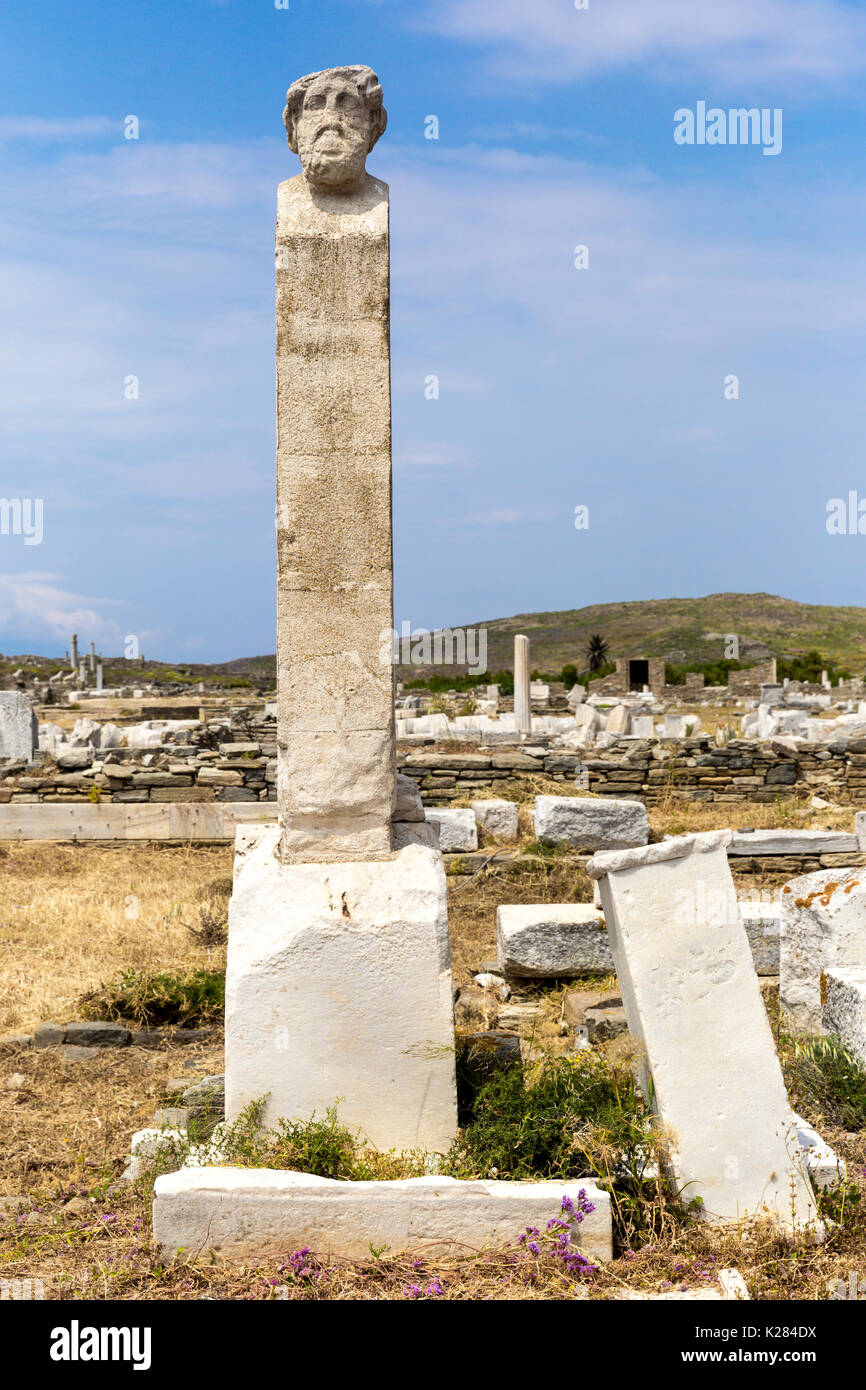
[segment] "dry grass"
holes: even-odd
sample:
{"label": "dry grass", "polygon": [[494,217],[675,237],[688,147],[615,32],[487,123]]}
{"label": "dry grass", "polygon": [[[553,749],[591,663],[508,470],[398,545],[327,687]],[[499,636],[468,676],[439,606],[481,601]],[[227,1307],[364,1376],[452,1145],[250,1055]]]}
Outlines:
{"label": "dry grass", "polygon": [[186,927],[199,927],[201,907],[226,903],[231,889],[232,847],[162,848],[146,844],[114,848],[86,845],[15,843],[0,847],[0,1034],[31,1029],[43,1020],[66,1021],[74,1016],[78,998],[124,969],[222,968],[225,949],[204,947]]}
{"label": "dry grass", "polygon": [[[619,1250],[613,1263],[576,1282],[551,1258],[523,1261],[519,1247],[453,1256],[429,1246],[416,1254],[355,1261],[304,1259],[293,1270],[288,1249],[245,1262],[190,1258],[165,1267],[151,1244],[150,1194],[143,1182],[112,1197],[105,1190],[120,1171],[130,1132],[149,1119],[167,1078],[188,1068],[191,1076],[218,1069],[219,1049],[176,1048],[156,1054],[129,1048],[73,1067],[51,1051],[0,1055],[0,1076],[13,1069],[27,1075],[26,1090],[0,1093],[0,1192],[13,1200],[0,1215],[0,1277],[43,1279],[46,1298],[181,1300],[209,1298],[239,1300],[398,1300],[421,1296],[448,1301],[602,1299],[712,1285],[714,1270],[733,1265],[740,1269],[754,1299],[807,1300],[825,1298],[827,1281],[847,1278],[850,1270],[866,1271],[866,1224],[861,1220],[837,1228],[823,1246],[790,1245],[766,1228],[743,1226],[724,1230],[662,1222],[656,1235],[640,1248]],[[846,1158],[862,1199],[866,1203],[866,1135],[833,1131],[826,1136]]]}
{"label": "dry grass", "polygon": [[[114,1197],[105,1192],[121,1171],[131,1132],[150,1121],[170,1076],[196,1077],[224,1069],[219,1031],[211,1045],[171,1046],[155,1053],[129,1047],[74,1065],[54,1051],[0,1049],[0,1195],[10,1199],[0,1214],[0,1276],[43,1278],[47,1297],[177,1299],[405,1300],[416,1295],[447,1300],[614,1298],[626,1289],[646,1293],[708,1284],[715,1269],[734,1264],[742,1271],[754,1298],[809,1299],[826,1297],[826,1281],[866,1272],[866,1223],[861,1219],[836,1229],[823,1247],[791,1247],[764,1229],[713,1230],[662,1222],[659,1236],[577,1284],[553,1259],[514,1263],[515,1249],[452,1257],[428,1248],[421,1256],[301,1263],[308,1273],[292,1271],[289,1250],[245,1264],[204,1259],[163,1267],[150,1241],[150,1195],[143,1183]],[[232,848],[170,849],[144,845],[119,848],[13,845],[0,858],[0,1015],[3,1031],[25,1028],[46,1017],[72,1017],[79,995],[125,968],[177,970],[222,965],[222,951],[203,948],[182,923],[196,925],[201,904],[226,901]],[[448,880],[455,979],[462,984],[493,952],[495,907],[502,902],[587,901],[591,882],[573,863],[553,858],[516,871],[495,863],[474,881]],[[866,1205],[866,1136],[824,1126],[825,1135],[843,1157]],[[540,1029],[553,1040],[562,991],[549,991]],[[704,828],[712,807],[697,807],[692,829]],[[139,916],[124,915],[131,895],[139,900]],[[742,807],[769,817],[776,807]],[[744,814],[720,823],[749,824]],[[25,1084],[5,1088],[14,1072]]]}

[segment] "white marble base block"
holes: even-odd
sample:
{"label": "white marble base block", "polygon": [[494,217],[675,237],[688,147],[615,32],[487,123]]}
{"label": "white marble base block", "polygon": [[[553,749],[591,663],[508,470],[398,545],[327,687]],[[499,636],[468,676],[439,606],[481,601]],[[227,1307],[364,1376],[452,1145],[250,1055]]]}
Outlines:
{"label": "white marble base block", "polygon": [[269,1094],[263,1120],[270,1125],[280,1118],[307,1120],[339,1101],[339,1119],[380,1149],[448,1151],[457,1127],[452,990],[444,871],[440,852],[413,844],[383,860],[287,865],[277,860],[278,826],[239,828],[236,841],[234,888],[230,905],[226,1000],[226,1117],[230,1123],[252,1101]]}
{"label": "white marble base block", "polygon": [[767,1214],[787,1227],[817,1224],[816,1212],[783,1079],[726,856],[731,831],[680,837],[639,849],[597,854],[587,865],[590,875],[597,878],[629,1028],[641,1046],[645,1073],[652,1077],[651,1101],[666,1133],[674,1181],[687,1197],[702,1199],[705,1216],[724,1221]]}

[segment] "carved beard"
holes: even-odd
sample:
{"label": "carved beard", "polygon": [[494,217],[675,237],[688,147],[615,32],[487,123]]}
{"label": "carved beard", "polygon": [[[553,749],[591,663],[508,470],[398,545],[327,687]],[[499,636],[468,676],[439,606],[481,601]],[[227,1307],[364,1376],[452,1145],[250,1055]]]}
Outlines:
{"label": "carved beard", "polygon": [[359,181],[365,170],[367,147],[366,133],[344,126],[338,131],[333,124],[329,123],[324,126],[311,130],[308,137],[304,131],[299,131],[299,153],[304,171],[311,184],[331,188],[348,185]]}

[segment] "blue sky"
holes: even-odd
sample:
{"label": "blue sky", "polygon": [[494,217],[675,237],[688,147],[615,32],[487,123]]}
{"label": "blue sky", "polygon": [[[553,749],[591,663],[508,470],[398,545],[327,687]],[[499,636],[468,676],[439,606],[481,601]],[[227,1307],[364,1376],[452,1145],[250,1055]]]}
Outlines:
{"label": "blue sky", "polygon": [[[44,7],[17,2],[4,8],[0,102],[0,350],[1,498],[44,498],[43,544],[0,534],[0,651],[58,653],[72,630],[110,655],[134,632],[147,655],[169,660],[220,660],[274,650],[273,230],[276,184],[299,170],[280,123],[286,87],[300,74],[341,63],[367,62],[380,73],[391,123],[368,166],[391,184],[396,621],[431,627],[608,601],[761,589],[810,602],[866,604],[862,537],[826,534],[827,500],[865,489],[864,440],[866,8],[836,0],[592,0],[585,12],[562,0],[300,0],[278,11],[271,0],[151,0]],[[698,103],[783,109],[783,151],[674,144],[674,111]],[[574,269],[575,245],[590,247],[589,270]],[[589,506],[589,530],[573,528],[576,505]],[[439,116],[439,141],[425,139],[425,117]],[[724,380],[739,376],[740,399],[725,400]],[[140,139],[124,139],[126,116],[139,118]],[[425,378],[440,377],[439,400],[425,399]],[[124,399],[127,377],[140,379],[140,399]]]}

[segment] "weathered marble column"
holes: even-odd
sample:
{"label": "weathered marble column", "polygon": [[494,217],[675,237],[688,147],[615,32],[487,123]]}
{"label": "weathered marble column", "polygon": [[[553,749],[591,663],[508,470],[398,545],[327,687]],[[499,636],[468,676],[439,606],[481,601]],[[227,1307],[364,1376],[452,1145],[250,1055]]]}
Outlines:
{"label": "weathered marble column", "polygon": [[281,184],[277,203],[277,428],[279,809],[282,825],[281,857],[288,862],[367,860],[389,854],[395,778],[393,665],[382,660],[383,633],[393,627],[392,573],[389,300],[389,206],[387,185],[366,174],[350,193],[314,185],[302,174]]}
{"label": "weathered marble column", "polygon": [[514,710],[517,730],[521,732],[531,732],[530,662],[530,639],[524,635],[516,635],[514,641]]}

